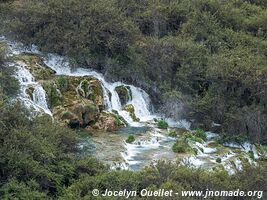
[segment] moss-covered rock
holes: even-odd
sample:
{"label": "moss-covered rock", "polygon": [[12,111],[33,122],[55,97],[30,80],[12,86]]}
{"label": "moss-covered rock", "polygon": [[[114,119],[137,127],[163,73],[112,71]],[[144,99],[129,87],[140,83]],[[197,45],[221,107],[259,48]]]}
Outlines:
{"label": "moss-covered rock", "polygon": [[190,146],[187,142],[187,141],[183,139],[179,139],[173,144],[172,148],[173,152],[178,153],[195,153],[195,152]]}
{"label": "moss-covered rock", "polygon": [[85,128],[86,126],[95,124],[99,116],[99,111],[96,105],[92,102],[88,100],[87,101],[81,100],[79,101],[75,101],[74,100],[73,105],[63,106],[58,107],[54,112],[54,116],[60,121],[65,123],[72,128]]}
{"label": "moss-covered rock", "polygon": [[26,90],[26,94],[29,96],[32,101],[33,99],[33,97],[34,87],[28,87]]}
{"label": "moss-covered rock", "polygon": [[124,110],[128,112],[129,112],[130,115],[133,120],[134,121],[135,121],[139,122],[140,120],[140,119],[136,117],[135,112],[134,106],[131,104],[127,104],[129,105],[124,106],[123,110]]}
{"label": "moss-covered rock", "polygon": [[101,112],[99,117],[97,121],[93,126],[93,128],[100,130],[102,130],[110,132],[114,131],[119,129],[119,128],[124,126],[124,123],[120,120],[118,116],[112,113],[105,112]]}
{"label": "moss-covered rock", "polygon": [[117,93],[120,99],[121,104],[122,106],[126,105],[127,102],[132,99],[132,97],[130,87],[122,85],[121,86],[117,86],[115,89],[115,90]]}
{"label": "moss-covered rock", "polygon": [[189,133],[191,131],[186,130],[188,129],[182,128],[178,128],[176,129],[177,135],[182,136]]}
{"label": "moss-covered rock", "polygon": [[171,130],[168,135],[170,137],[175,137],[173,138],[177,137],[177,132],[175,130]]}
{"label": "moss-covered rock", "polygon": [[52,80],[42,81],[42,84],[48,96],[48,102],[51,108],[61,105],[66,106],[72,105],[74,101],[85,100],[89,100],[96,105],[101,112],[104,108],[104,103],[103,92],[101,82],[93,77],[88,76],[84,77],[72,77],[66,76],[60,75],[62,76],[58,76]]}
{"label": "moss-covered rock", "polygon": [[46,80],[50,79],[54,77],[55,71],[45,65],[43,61],[43,58],[37,55],[31,54],[21,54],[23,55],[18,55],[14,57],[14,60],[17,61],[24,62],[27,67],[27,68],[32,74],[35,78],[37,80]]}
{"label": "moss-covered rock", "polygon": [[112,131],[116,129],[124,124],[118,115],[110,113],[101,113],[102,110],[104,110],[104,103],[103,92],[101,82],[93,77],[89,76],[81,77],[63,76],[58,76],[51,80],[43,81],[42,80],[42,84],[47,94],[48,98],[48,102],[50,107],[56,119],[72,128],[81,128],[90,127],[94,126],[94,128],[107,131]]}
{"label": "moss-covered rock", "polygon": [[[82,77],[83,78],[79,80],[79,84],[76,87],[77,94],[84,98],[88,99],[92,101],[98,106],[100,110],[104,110],[105,107],[103,95],[103,91],[102,86],[100,81],[92,77]],[[79,78],[81,77],[75,77],[77,78],[75,79]]]}
{"label": "moss-covered rock", "polygon": [[48,101],[47,99],[48,106],[52,109],[57,106],[63,105],[64,101],[64,97],[58,87],[58,86],[55,81],[44,81],[46,82],[42,82],[42,85],[45,91],[46,91],[47,97]]}

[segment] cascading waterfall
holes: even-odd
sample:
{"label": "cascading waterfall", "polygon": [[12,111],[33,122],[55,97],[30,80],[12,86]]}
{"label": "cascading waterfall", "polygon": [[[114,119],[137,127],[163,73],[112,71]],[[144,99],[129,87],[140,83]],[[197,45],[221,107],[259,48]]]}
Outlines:
{"label": "cascading waterfall", "polygon": [[[37,111],[42,111],[51,116],[52,116],[52,114],[48,107],[46,99],[46,93],[42,86],[37,82],[36,83],[34,78],[27,68],[21,63],[17,63],[16,67],[17,69],[16,76],[21,86],[21,93],[19,97],[24,103],[28,108],[32,108]],[[33,90],[32,95],[32,100],[27,93],[27,89],[29,89],[30,88],[34,89]]]}
{"label": "cascading waterfall", "polygon": [[37,85],[34,90],[32,96],[33,94],[33,100],[35,103],[36,104],[42,108],[47,111],[48,110],[49,110],[46,99],[46,93],[42,86],[41,85]]}
{"label": "cascading waterfall", "polygon": [[[43,112],[51,116],[52,116],[52,114],[48,107],[48,105],[46,99],[46,93],[42,86],[37,82],[24,63],[19,61],[15,63],[8,63],[9,67],[13,67],[17,68],[15,76],[19,82],[21,86],[21,92],[18,97],[25,105],[25,106],[38,112]],[[0,41],[6,42],[9,47],[9,51],[7,54],[7,56],[19,55],[23,53],[33,53],[40,54],[40,52],[38,51],[36,46],[32,45],[31,48],[26,48],[21,44],[14,42],[8,41],[5,37],[1,36]],[[31,87],[32,91],[32,100],[31,98],[27,92]]]}
{"label": "cascading waterfall", "polygon": [[130,116],[128,112],[123,110],[121,104],[120,99],[115,89],[116,87],[121,85],[129,87],[132,93],[132,100],[126,103],[134,106],[136,117],[140,119],[141,122],[144,122],[157,117],[153,116],[149,110],[150,102],[148,94],[146,92],[139,88],[119,82],[110,83],[105,80],[102,74],[88,69],[80,68],[75,69],[75,71],[72,71],[67,60],[60,56],[52,54],[48,54],[45,58],[44,63],[49,67],[55,71],[57,75],[78,76],[92,76],[99,80],[102,84],[102,87],[104,91],[104,98],[106,105],[108,111],[116,110],[126,121],[130,126],[142,126],[142,123],[135,122],[133,120]]}

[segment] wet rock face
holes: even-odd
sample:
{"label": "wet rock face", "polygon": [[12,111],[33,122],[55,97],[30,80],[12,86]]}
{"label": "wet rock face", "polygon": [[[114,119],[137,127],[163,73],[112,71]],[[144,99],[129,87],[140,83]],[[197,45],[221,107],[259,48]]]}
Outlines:
{"label": "wet rock face", "polygon": [[88,99],[92,101],[98,106],[101,111],[104,110],[105,106],[104,108],[103,90],[100,81],[95,79],[90,80],[84,79],[80,81],[80,82],[76,89],[77,93],[82,97]]}
{"label": "wet rock face", "polygon": [[131,92],[130,87],[125,86],[121,85],[122,86],[117,86],[115,89],[120,99],[121,104],[122,106],[126,105],[126,103],[132,99],[131,94]]}
{"label": "wet rock face", "polygon": [[105,112],[101,112],[99,117],[97,121],[93,127],[94,128],[100,130],[102,130],[110,132],[117,130],[119,128],[124,126],[123,122],[120,120],[118,116],[112,113]]}
{"label": "wet rock face", "polygon": [[92,77],[74,77],[62,76],[57,78],[57,80],[50,82],[50,87],[45,87],[48,93],[51,94],[51,90],[59,92],[56,95],[56,92],[52,92],[52,96],[48,94],[49,99],[53,99],[54,103],[52,103],[53,111],[55,117],[60,121],[67,125],[71,128],[92,128],[105,131],[115,131],[120,127],[124,125],[116,114],[108,113],[104,112],[105,104],[103,96],[103,91],[102,86],[100,81]]}
{"label": "wet rock face", "polygon": [[61,76],[53,80],[45,82],[43,84],[48,96],[49,102],[55,116],[59,121],[63,122],[72,128],[84,128],[88,126],[95,124],[101,112],[104,108],[104,103],[102,87],[100,81],[92,77],[75,77]]}
{"label": "wet rock face", "polygon": [[36,80],[45,80],[49,79],[53,77],[55,73],[56,72],[46,66],[43,61],[43,60],[40,56],[31,54],[22,54],[24,55],[17,56],[13,59],[24,63],[25,63],[28,69],[34,76]]}
{"label": "wet rock face", "polygon": [[68,107],[65,109],[61,109],[61,110],[57,115],[57,116],[59,119],[59,120],[63,121],[69,126],[72,128],[84,128],[89,125],[94,124],[97,120],[99,116],[99,111],[96,105],[92,103],[88,102],[75,102],[73,106]]}
{"label": "wet rock face", "polygon": [[140,120],[140,119],[136,117],[135,112],[134,106],[131,104],[126,105],[123,109],[124,110],[128,112],[129,112],[130,115],[133,120],[134,121],[135,121],[139,122]]}
{"label": "wet rock face", "polygon": [[28,96],[29,96],[31,100],[33,100],[33,96],[34,88],[32,87],[30,87],[26,89],[26,92]]}

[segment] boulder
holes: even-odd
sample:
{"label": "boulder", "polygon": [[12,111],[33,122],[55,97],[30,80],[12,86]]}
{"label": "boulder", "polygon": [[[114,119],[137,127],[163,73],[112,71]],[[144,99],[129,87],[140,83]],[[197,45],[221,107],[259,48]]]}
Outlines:
{"label": "boulder", "polygon": [[31,98],[29,99],[33,100],[33,97],[34,87],[30,86],[30,87],[26,89],[26,94]]}
{"label": "boulder", "polygon": [[134,106],[131,104],[127,104],[129,105],[124,106],[123,110],[124,110],[128,112],[129,112],[130,115],[133,120],[134,121],[135,121],[139,122],[140,120],[140,119],[136,117],[135,112]]}
{"label": "boulder", "polygon": [[32,74],[35,78],[37,80],[47,80],[53,78],[56,72],[50,68],[49,68],[44,64],[43,59],[43,58],[37,55],[32,54],[28,53],[24,53],[26,54],[18,55],[15,58],[17,61],[25,63],[28,69]]}
{"label": "boulder", "polygon": [[55,117],[60,121],[64,122],[69,126],[72,128],[85,128],[86,126],[95,124],[99,116],[99,111],[96,105],[93,103],[89,101],[81,101],[79,102],[72,102],[75,104],[64,107],[60,107],[55,113]]}
{"label": "boulder", "polygon": [[57,76],[55,79],[50,80],[42,81],[42,85],[47,93],[50,109],[60,105],[65,106],[72,105],[74,101],[85,100],[89,100],[95,104],[101,112],[105,107],[105,105],[103,96],[103,92],[101,82],[93,77],[88,76],[84,77]]}
{"label": "boulder", "polygon": [[103,95],[103,91],[102,86],[100,81],[91,77],[86,77],[81,80],[80,80],[79,84],[76,88],[76,91],[78,95],[84,98],[91,100],[98,106],[100,110],[104,110],[105,107]]}
{"label": "boulder", "polygon": [[115,89],[115,90],[117,93],[120,99],[121,104],[122,106],[126,105],[126,103],[132,99],[130,89],[130,87],[121,85],[122,86],[117,86]]}
{"label": "boulder", "polygon": [[43,81],[42,84],[43,87],[46,92],[47,96],[47,102],[50,109],[54,109],[52,108],[62,105],[64,105],[65,95],[64,97],[60,90],[57,84],[54,80],[50,81],[50,80],[48,81]]}
{"label": "boulder", "polygon": [[112,113],[105,112],[101,112],[99,117],[97,121],[93,127],[94,128],[99,130],[103,130],[109,132],[115,131],[115,130],[119,129],[119,128],[124,126],[124,123],[120,120],[118,116]]}

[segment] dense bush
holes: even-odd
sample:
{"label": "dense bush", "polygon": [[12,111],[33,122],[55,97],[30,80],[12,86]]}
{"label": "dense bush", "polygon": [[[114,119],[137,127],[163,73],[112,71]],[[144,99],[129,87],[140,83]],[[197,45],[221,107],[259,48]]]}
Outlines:
{"label": "dense bush", "polygon": [[175,130],[171,131],[168,135],[171,137],[175,137],[173,138],[177,137],[177,134]]}
{"label": "dense bush", "polygon": [[216,158],[216,162],[219,163],[223,162],[222,161],[221,158]]}
{"label": "dense bush", "polygon": [[196,129],[195,132],[195,136],[202,139],[202,140],[206,141],[207,140],[207,136],[205,132],[203,131],[205,130],[200,129]]}
{"label": "dense bush", "polygon": [[202,143],[205,141],[201,138],[196,136],[195,134],[191,133],[187,133],[184,137],[185,139],[190,140],[196,142]]}
{"label": "dense bush", "polygon": [[132,135],[128,136],[128,138],[126,140],[127,143],[133,143],[135,141],[135,137]]}
{"label": "dense bush", "polygon": [[15,96],[16,96],[19,86],[18,82],[16,79],[13,75],[15,70],[14,68],[7,65],[6,62],[7,62],[6,57],[5,46],[3,46],[0,42],[0,106],[4,104],[7,100]]}
{"label": "dense bush", "polygon": [[178,153],[187,153],[193,150],[191,148],[185,140],[178,139],[173,145],[172,148],[173,152]]}
{"label": "dense bush", "polygon": [[157,123],[157,127],[161,129],[167,129],[168,127],[168,123],[167,122],[163,120],[159,120]]}

